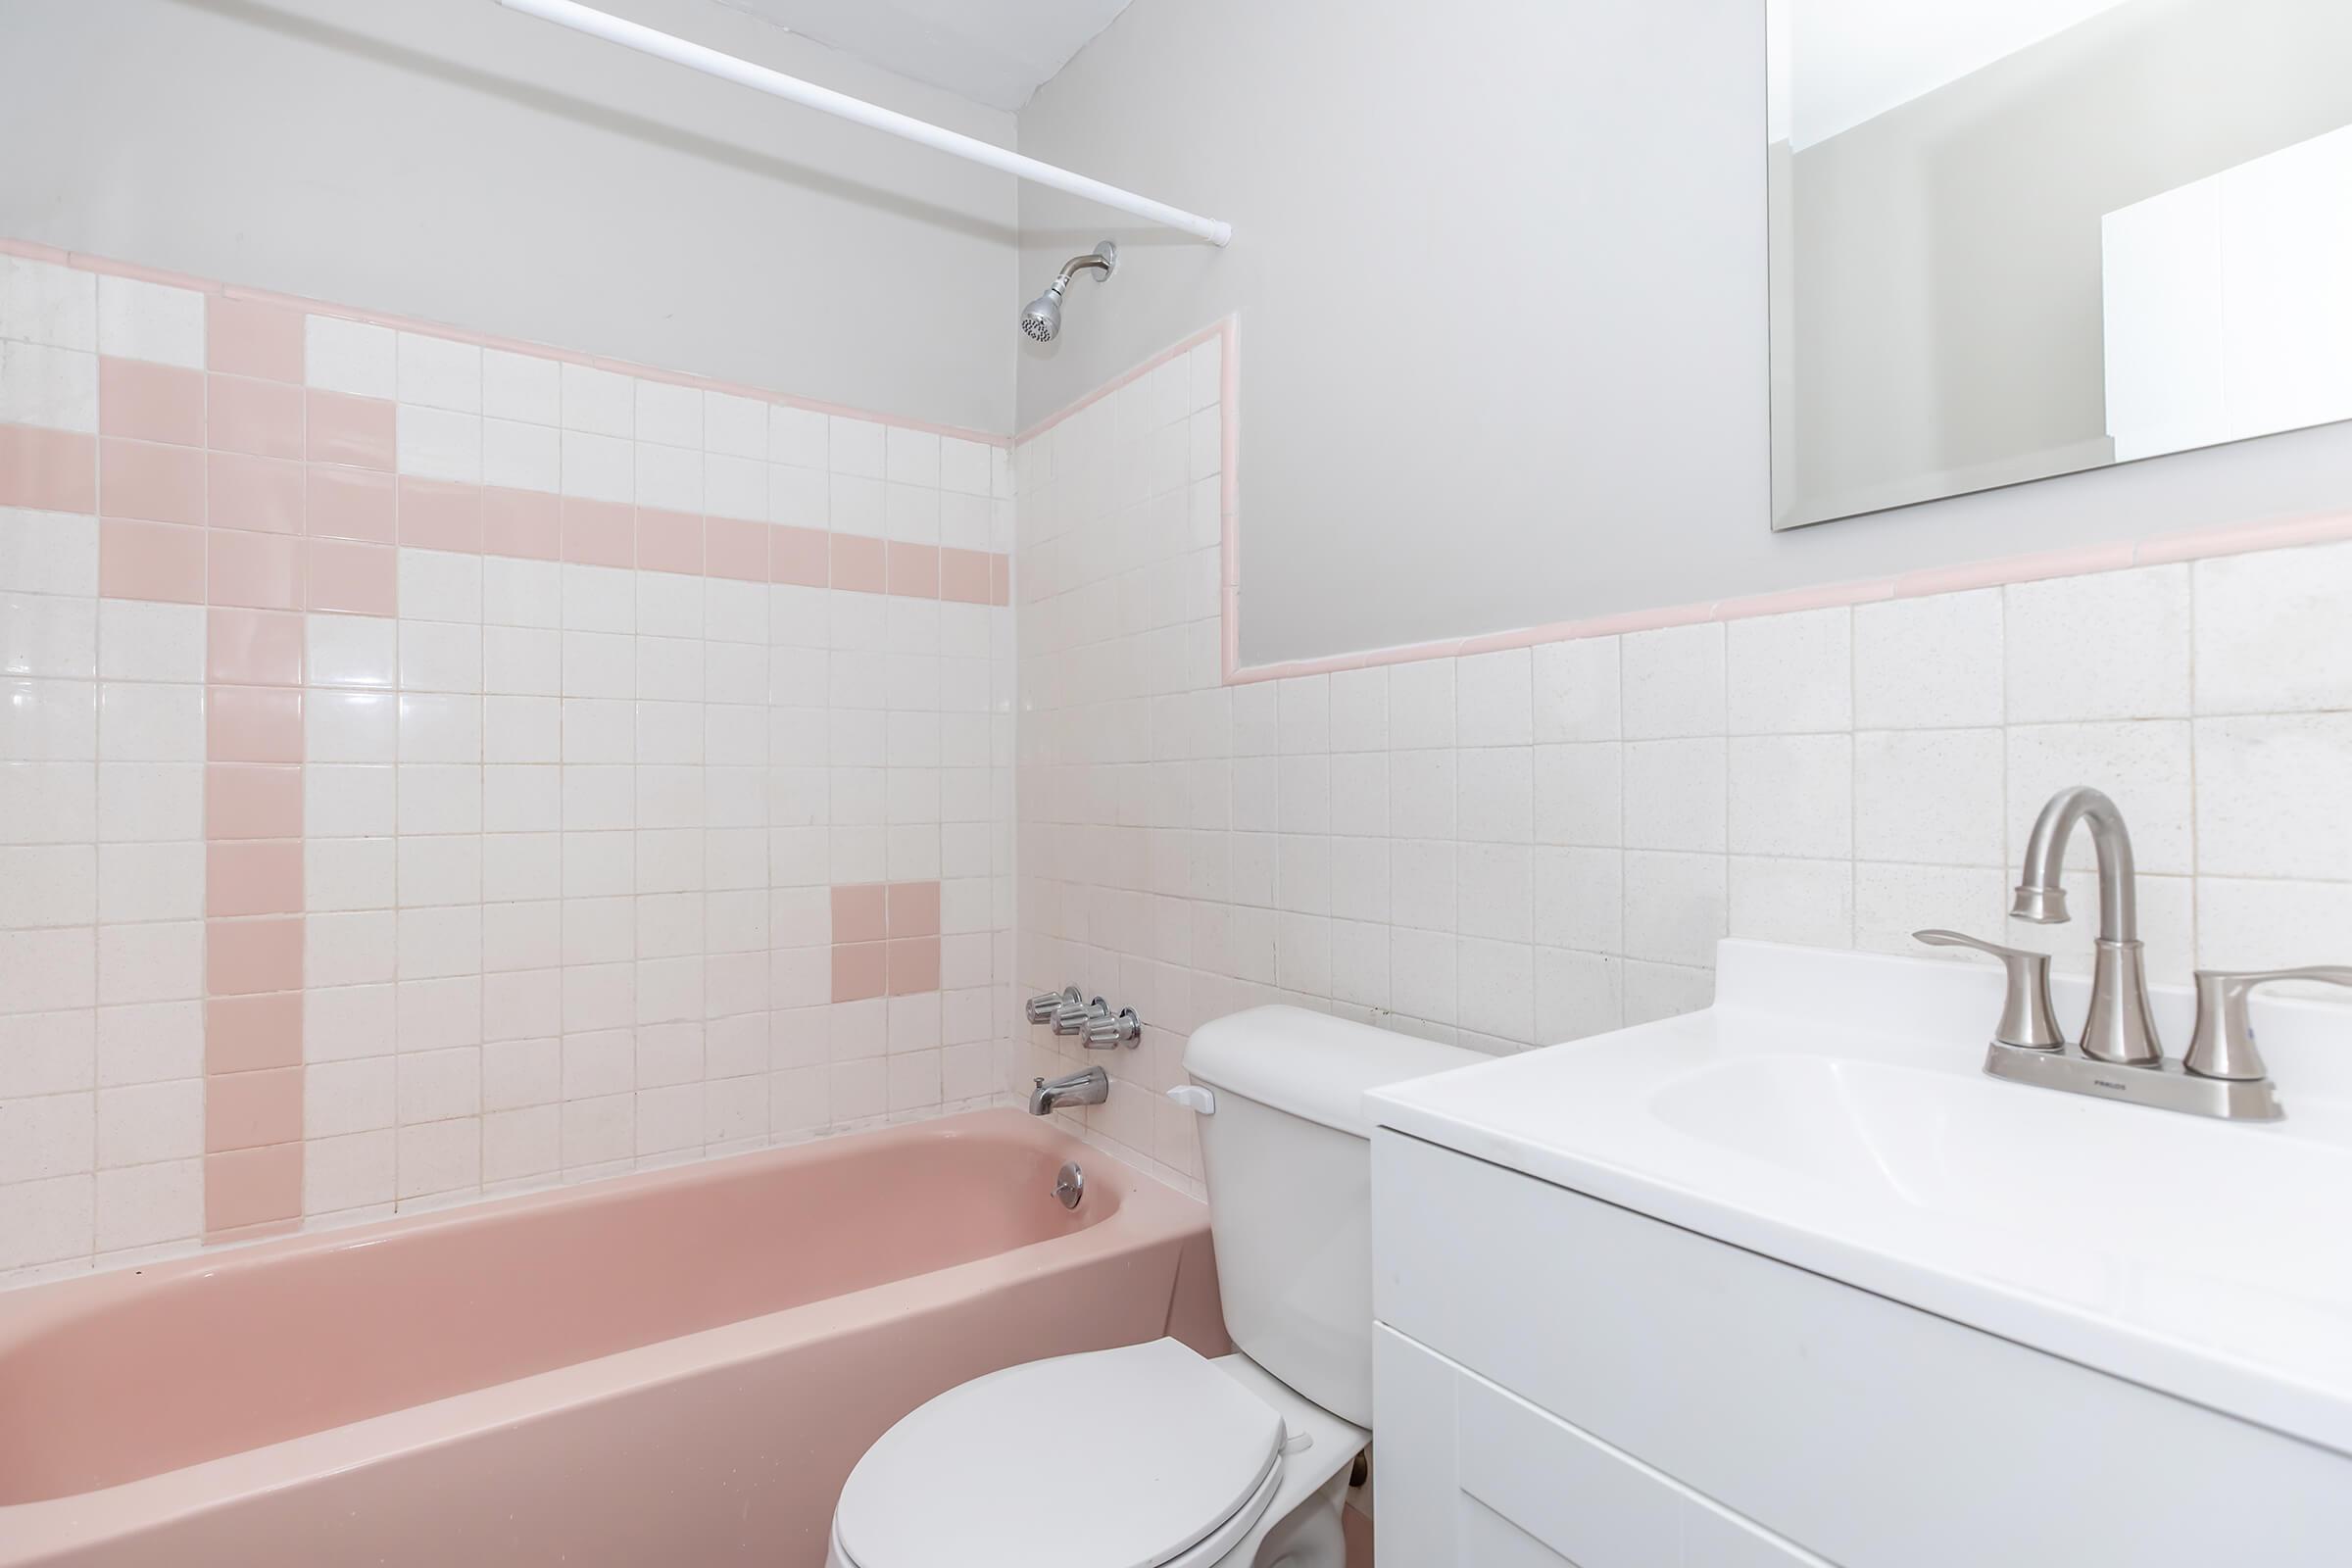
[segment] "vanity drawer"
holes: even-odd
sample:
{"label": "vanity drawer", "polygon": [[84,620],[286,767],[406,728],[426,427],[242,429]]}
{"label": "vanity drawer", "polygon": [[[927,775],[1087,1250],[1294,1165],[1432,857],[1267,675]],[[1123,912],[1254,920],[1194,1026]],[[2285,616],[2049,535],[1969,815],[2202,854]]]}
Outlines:
{"label": "vanity drawer", "polygon": [[[2352,1536],[2352,1460],[1521,1174],[1383,1129],[1374,1152],[1375,1317],[1383,1324],[1744,1518],[1848,1568],[1982,1568],[1985,1563],[2125,1563],[2144,1568],[2259,1562],[2267,1568],[2336,1568]],[[1398,1474],[1385,1386],[1375,1415],[1386,1462],[1381,1508],[1419,1484]]]}
{"label": "vanity drawer", "polygon": [[1374,1355],[1384,1416],[1405,1441],[1393,1447],[1384,1430],[1380,1462],[1385,1480],[1377,1523],[1381,1558],[1429,1568],[1821,1568],[1820,1561],[1751,1527],[1617,1450],[1390,1330],[1380,1330]]}

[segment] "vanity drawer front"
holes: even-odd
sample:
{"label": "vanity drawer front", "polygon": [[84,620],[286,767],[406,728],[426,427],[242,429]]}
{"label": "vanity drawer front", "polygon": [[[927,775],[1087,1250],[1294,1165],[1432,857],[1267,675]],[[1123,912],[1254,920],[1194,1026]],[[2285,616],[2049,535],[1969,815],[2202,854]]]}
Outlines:
{"label": "vanity drawer front", "polygon": [[[1385,1129],[1374,1141],[1375,1314],[1379,1321],[1755,1523],[1849,1568],[1983,1568],[1984,1563],[2122,1563],[2164,1568],[2256,1561],[2268,1568],[2335,1568],[2352,1534],[2352,1461],[1836,1282]],[[1383,1392],[1382,1449],[1393,1448]],[[1398,1488],[1391,1462],[1382,1508]]]}
{"label": "vanity drawer front", "polygon": [[1384,1431],[1380,1462],[1384,1479],[1377,1522],[1381,1557],[1430,1568],[1820,1568],[1819,1560],[1776,1541],[1598,1441],[1400,1336],[1382,1329],[1375,1358],[1383,1421],[1408,1441],[1393,1448]]}

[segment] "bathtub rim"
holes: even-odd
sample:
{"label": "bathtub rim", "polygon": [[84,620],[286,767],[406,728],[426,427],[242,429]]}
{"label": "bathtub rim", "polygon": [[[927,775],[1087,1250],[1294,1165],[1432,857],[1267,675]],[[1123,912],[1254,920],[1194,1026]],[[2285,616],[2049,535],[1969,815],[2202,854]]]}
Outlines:
{"label": "bathtub rim", "polygon": [[353,1227],[299,1234],[149,1265],[51,1282],[0,1296],[0,1348],[16,1341],[9,1297],[44,1297],[36,1325],[83,1311],[86,1298],[116,1298],[157,1291],[181,1277],[365,1244],[388,1232],[406,1234],[486,1221],[582,1198],[706,1184],[754,1162],[790,1164],[857,1139],[895,1144],[994,1132],[1072,1159],[1092,1155],[1102,1171],[1088,1183],[1090,1197],[1116,1196],[1116,1208],[1091,1225],[1000,1252],[557,1367],[99,1489],[0,1507],[0,1568],[105,1543],[330,1474],[471,1440],[495,1430],[710,1374],[734,1364],[806,1347],[873,1321],[878,1311],[902,1313],[939,1307],[1045,1274],[1148,1250],[1196,1230],[1206,1238],[1206,1206],[1058,1127],[1008,1108],[986,1109],[614,1177]]}

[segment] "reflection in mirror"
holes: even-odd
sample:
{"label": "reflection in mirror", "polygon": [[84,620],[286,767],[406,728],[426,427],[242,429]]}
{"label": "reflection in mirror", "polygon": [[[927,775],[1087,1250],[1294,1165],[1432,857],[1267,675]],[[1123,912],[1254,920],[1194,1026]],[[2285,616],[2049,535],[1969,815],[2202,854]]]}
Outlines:
{"label": "reflection in mirror", "polygon": [[1771,91],[1769,161],[1775,526],[1786,527],[2352,416],[2352,0],[1769,0]]}

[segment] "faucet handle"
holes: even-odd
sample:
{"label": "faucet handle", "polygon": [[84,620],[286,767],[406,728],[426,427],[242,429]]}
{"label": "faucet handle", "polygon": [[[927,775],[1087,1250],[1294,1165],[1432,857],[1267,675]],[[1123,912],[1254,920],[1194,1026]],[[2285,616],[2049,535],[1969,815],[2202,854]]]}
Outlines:
{"label": "faucet handle", "polygon": [[2247,997],[2257,985],[2279,980],[2309,980],[2352,987],[2352,966],[2311,966],[2264,971],[2230,971],[2200,969],[2195,972],[2195,1024],[2191,1044],[2181,1064],[2186,1071],[2204,1077],[2230,1080],[2261,1080],[2269,1075],[2257,1049],[2247,1007]]}
{"label": "faucet handle", "polygon": [[1926,945],[1967,948],[1996,957],[2004,964],[2006,987],[2002,1015],[1993,1034],[1996,1043],[2033,1050],[2054,1050],[2064,1046],[2065,1038],[2057,1022],[2049,994],[2049,955],[2001,945],[1950,930],[1929,929],[1913,932],[1914,939]]}
{"label": "faucet handle", "polygon": [[1123,1045],[1132,1048],[1140,1044],[1141,1022],[1132,1007],[1123,1009],[1115,1016],[1097,1016],[1084,1024],[1082,1036],[1085,1047],[1094,1050],[1112,1049]]}
{"label": "faucet handle", "polygon": [[1052,1016],[1054,1034],[1064,1036],[1078,1036],[1083,1034],[1091,1021],[1109,1016],[1109,1009],[1103,998],[1097,996],[1090,1002],[1079,1001],[1076,987],[1071,987],[1062,1005]]}
{"label": "faucet handle", "polygon": [[1060,992],[1050,992],[1031,997],[1025,1004],[1025,1013],[1028,1021],[1033,1024],[1051,1023],[1062,1006],[1081,1001],[1081,993],[1075,985],[1070,985]]}

